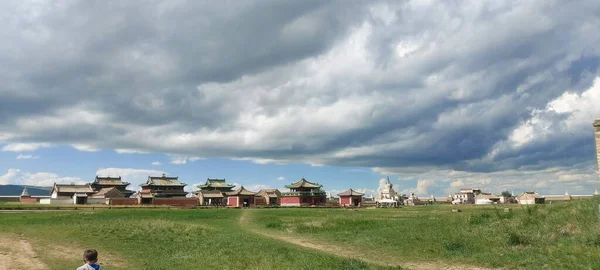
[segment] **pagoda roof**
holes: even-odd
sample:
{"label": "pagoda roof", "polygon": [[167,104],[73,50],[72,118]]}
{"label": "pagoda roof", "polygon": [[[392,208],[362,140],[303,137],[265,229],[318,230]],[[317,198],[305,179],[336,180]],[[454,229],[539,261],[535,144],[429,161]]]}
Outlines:
{"label": "pagoda roof", "polygon": [[180,182],[176,176],[174,177],[167,177],[164,173],[161,177],[148,176],[147,182],[145,184],[141,184],[141,186],[186,186],[187,184]]}
{"label": "pagoda roof", "polygon": [[130,184],[127,182],[123,182],[120,176],[118,177],[112,177],[108,176],[104,177],[100,176],[96,176],[94,182],[91,184],[110,185],[122,185],[126,186]]}
{"label": "pagoda roof", "polygon": [[266,196],[270,198],[277,198],[281,196],[281,192],[277,189],[262,189],[258,192],[257,192],[256,196]]}
{"label": "pagoda roof", "polygon": [[246,189],[242,186],[237,190],[230,192],[225,193],[229,196],[233,196],[244,195],[253,196],[257,194],[256,192],[253,192]]}
{"label": "pagoda roof", "polygon": [[285,185],[286,188],[302,188],[300,187],[309,188],[320,188],[323,186],[319,184],[307,181],[305,178],[303,178],[298,181],[289,185]]}
{"label": "pagoda roof", "polygon": [[198,185],[199,188],[215,187],[216,188],[231,188],[235,187],[235,185],[229,184],[226,181],[226,179],[213,179],[207,178],[207,179],[204,185]]}
{"label": "pagoda roof", "polygon": [[338,196],[363,196],[364,194],[365,193],[361,193],[356,191],[352,189],[349,189],[343,192],[338,194]]}

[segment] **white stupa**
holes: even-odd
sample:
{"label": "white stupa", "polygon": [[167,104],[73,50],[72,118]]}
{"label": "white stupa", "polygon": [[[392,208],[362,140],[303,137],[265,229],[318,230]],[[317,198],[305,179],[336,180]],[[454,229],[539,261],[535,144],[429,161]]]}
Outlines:
{"label": "white stupa", "polygon": [[393,188],[393,186],[391,182],[388,177],[380,179],[379,183],[379,187],[377,193],[376,202],[382,204],[397,204],[399,201],[399,197],[397,193]]}

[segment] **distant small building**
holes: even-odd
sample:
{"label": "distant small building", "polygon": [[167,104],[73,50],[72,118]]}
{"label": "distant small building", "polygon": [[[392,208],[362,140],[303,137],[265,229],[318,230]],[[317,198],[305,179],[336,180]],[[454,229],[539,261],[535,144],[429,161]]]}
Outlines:
{"label": "distant small building", "polygon": [[460,203],[469,204],[474,204],[475,202],[475,196],[480,194],[481,190],[477,188],[462,188],[459,192],[454,194],[452,199],[452,203],[456,205],[456,202]]}
{"label": "distant small building", "polygon": [[524,192],[518,196],[516,201],[520,204],[543,204],[545,203],[545,199],[542,195],[541,197],[537,192]]}
{"label": "distant small building", "polygon": [[495,204],[500,203],[503,197],[502,196],[498,196],[491,193],[481,193],[475,196],[475,204]]}
{"label": "distant small building", "polygon": [[241,186],[240,188],[234,191],[230,192],[227,193],[227,205],[233,207],[249,207],[254,205],[255,203],[255,197],[257,193],[255,192],[250,191]]}
{"label": "distant small building", "polygon": [[318,205],[325,205],[327,201],[327,197],[326,192],[321,189],[323,187],[320,184],[307,181],[307,180],[303,178],[298,181],[294,183],[284,186],[290,191],[281,193],[281,206],[294,206],[311,205],[309,206]]}
{"label": "distant small building", "polygon": [[194,193],[198,199],[200,205],[222,206],[226,205],[226,202],[224,193],[218,190],[201,190],[194,192]]}
{"label": "distant small building", "polygon": [[411,193],[411,195],[406,197],[404,200],[404,205],[414,206],[415,205],[421,205],[423,204],[421,200],[413,193]]}
{"label": "distant small building", "polygon": [[27,187],[24,187],[22,192],[20,196],[20,200],[19,201],[23,203],[33,203],[38,202],[38,199],[36,198],[31,197],[27,189]]}
{"label": "distant small building", "polygon": [[265,203],[263,204],[274,206],[274,205],[278,205],[280,204],[281,192],[277,189],[261,189],[256,195],[256,201],[259,205],[258,201],[260,200]]}
{"label": "distant small building", "polygon": [[91,198],[96,199],[102,199],[121,198],[126,198],[124,194],[116,187],[111,187],[107,188],[103,188],[101,189],[97,192],[92,195]]}
{"label": "distant small building", "polygon": [[350,189],[338,194],[339,198],[339,204],[342,206],[359,206],[361,205],[364,194],[353,190],[354,189]]}
{"label": "distant small building", "polygon": [[183,190],[187,184],[183,183],[179,181],[178,177],[167,177],[164,173],[161,177],[148,176],[147,182],[140,185],[142,189],[138,194],[138,204],[154,204],[154,198],[186,198],[187,192]]}
{"label": "distant small building", "polygon": [[88,197],[95,193],[89,184],[78,185],[72,184],[66,184],[68,185],[60,184],[55,183],[51,191],[51,199],[56,200],[67,200],[72,199],[72,204],[87,204]]}
{"label": "distant small building", "polygon": [[[103,189],[107,189],[114,188],[119,191],[122,196],[127,198],[136,192],[126,189],[130,183],[122,181],[121,177],[115,177],[105,176],[107,177],[96,176],[94,180],[90,185],[95,192],[99,192]],[[102,192],[106,194],[106,191]]]}

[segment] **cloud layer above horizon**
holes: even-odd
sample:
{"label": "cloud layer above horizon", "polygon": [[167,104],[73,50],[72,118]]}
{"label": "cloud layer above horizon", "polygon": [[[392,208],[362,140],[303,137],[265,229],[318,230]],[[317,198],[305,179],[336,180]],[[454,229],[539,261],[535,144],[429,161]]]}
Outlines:
{"label": "cloud layer above horizon", "polygon": [[600,115],[600,16],[600,4],[596,1],[478,1],[474,2],[392,1],[244,1],[231,4],[214,1],[121,1],[117,2],[61,1],[44,2],[4,1],[0,3],[0,39],[12,41],[0,43],[0,141],[3,151],[25,152],[54,145],[70,145],[82,151],[109,149],[127,152],[158,152],[173,156],[173,164],[183,164],[202,158],[220,157],[264,162],[367,167],[383,173],[446,174],[459,171],[470,176],[499,174],[513,175],[555,171],[585,174],[587,182],[595,161],[592,121]]}

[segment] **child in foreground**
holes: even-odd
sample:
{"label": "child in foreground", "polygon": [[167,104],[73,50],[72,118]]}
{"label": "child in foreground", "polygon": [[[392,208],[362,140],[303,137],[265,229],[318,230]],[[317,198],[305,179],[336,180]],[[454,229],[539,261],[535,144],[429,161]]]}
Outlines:
{"label": "child in foreground", "polygon": [[83,256],[84,265],[81,266],[76,269],[78,270],[101,270],[102,268],[97,264],[98,252],[94,249],[89,249],[84,251]]}

